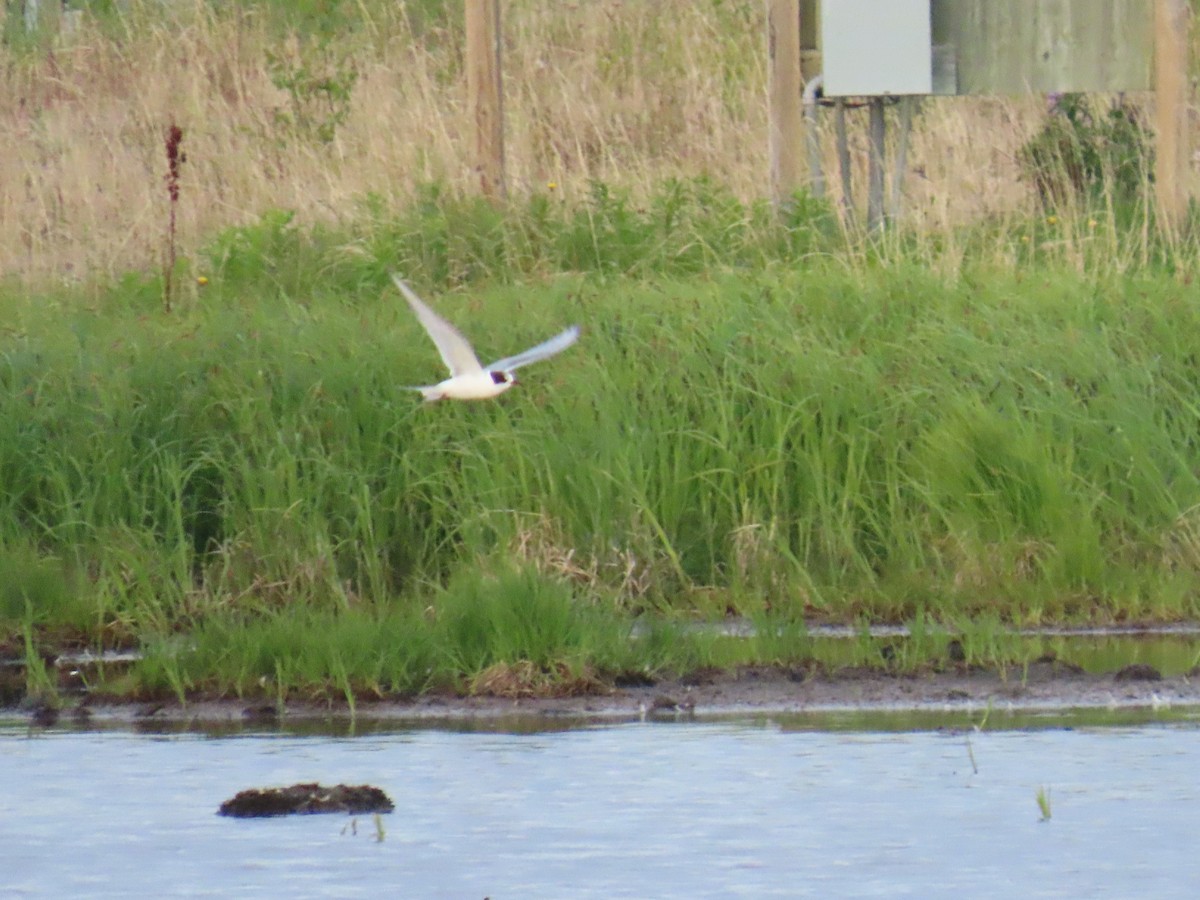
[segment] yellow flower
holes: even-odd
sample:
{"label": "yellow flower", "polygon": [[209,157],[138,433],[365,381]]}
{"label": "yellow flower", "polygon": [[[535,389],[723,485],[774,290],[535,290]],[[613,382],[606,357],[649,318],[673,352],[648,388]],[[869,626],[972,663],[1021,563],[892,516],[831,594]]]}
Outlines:
{"label": "yellow flower", "polygon": [[209,279],[205,276],[202,275],[197,277],[196,281],[199,286],[203,287],[209,283]]}
{"label": "yellow flower", "polygon": [[1053,215],[1049,215],[1046,220],[1047,224],[1052,225],[1050,226],[1056,225],[1058,221],[1057,216]]}
{"label": "yellow flower", "polygon": [[556,182],[550,181],[547,185],[548,190],[552,191],[556,190],[557,186]]}

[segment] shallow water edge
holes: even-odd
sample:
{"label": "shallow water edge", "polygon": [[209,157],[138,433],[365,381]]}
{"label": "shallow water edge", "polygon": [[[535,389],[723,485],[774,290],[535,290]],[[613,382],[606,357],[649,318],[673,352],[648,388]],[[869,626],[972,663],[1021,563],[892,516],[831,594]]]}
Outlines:
{"label": "shallow water edge", "polygon": [[1108,712],[1141,710],[1187,718],[1200,715],[1200,678],[1192,674],[1164,677],[1148,666],[1130,666],[1111,674],[1090,674],[1057,662],[1040,662],[999,671],[967,670],[900,676],[867,669],[845,669],[829,674],[811,674],[802,669],[758,667],[695,674],[686,678],[612,689],[604,693],[559,697],[425,695],[419,698],[358,701],[352,708],[343,700],[324,703],[289,702],[284,706],[235,698],[208,698],[193,702],[107,703],[85,697],[76,704],[51,711],[43,707],[0,709],[0,720],[27,720],[36,725],[75,725],[233,727],[319,721],[445,723],[512,719],[581,724],[646,720],[673,721],[764,715],[780,716],[837,715],[899,716],[960,714],[976,718],[995,713],[1054,714],[1076,709]]}

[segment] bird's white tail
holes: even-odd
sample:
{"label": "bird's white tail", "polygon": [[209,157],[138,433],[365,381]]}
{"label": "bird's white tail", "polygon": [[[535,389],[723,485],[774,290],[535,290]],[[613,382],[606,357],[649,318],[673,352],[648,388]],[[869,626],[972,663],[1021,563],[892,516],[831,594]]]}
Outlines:
{"label": "bird's white tail", "polygon": [[435,402],[443,399],[444,394],[438,386],[407,386],[405,390],[414,390],[420,392],[425,402]]}

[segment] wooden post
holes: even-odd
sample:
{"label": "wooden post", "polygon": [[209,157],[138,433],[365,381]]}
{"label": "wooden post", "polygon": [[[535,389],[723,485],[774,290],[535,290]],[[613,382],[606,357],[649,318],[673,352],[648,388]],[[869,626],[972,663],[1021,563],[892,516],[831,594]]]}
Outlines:
{"label": "wooden post", "polygon": [[468,105],[473,127],[473,164],[485,196],[496,199],[506,196],[505,175],[500,13],[499,0],[465,0],[466,57]]}
{"label": "wooden post", "polygon": [[885,148],[886,126],[883,97],[875,96],[869,99],[869,141],[867,227],[869,231],[874,232],[883,229],[885,214],[884,198],[886,178],[885,163]]}
{"label": "wooden post", "polygon": [[887,213],[888,217],[895,220],[900,217],[903,200],[904,183],[906,174],[908,147],[914,108],[918,101],[917,96],[907,95],[899,98],[899,131],[893,168],[890,203]]}
{"label": "wooden post", "polygon": [[824,199],[826,191],[826,182],[823,169],[818,113],[820,108],[818,94],[822,80],[820,76],[807,80],[803,96],[804,127],[807,156],[808,174],[812,195],[815,199]]}
{"label": "wooden post", "polygon": [[771,198],[776,207],[781,208],[792,194],[802,186],[803,129],[801,64],[801,33],[800,0],[768,0],[768,77],[770,182]]}
{"label": "wooden post", "polygon": [[1187,210],[1187,179],[1190,156],[1187,121],[1188,115],[1188,47],[1190,12],[1188,0],[1155,0],[1154,45],[1154,78],[1157,137],[1155,159],[1156,197],[1160,224],[1173,233],[1182,222]]}
{"label": "wooden post", "polygon": [[30,33],[35,32],[38,28],[39,22],[40,0],[25,0],[23,7],[23,13],[25,30]]}
{"label": "wooden post", "polygon": [[835,100],[835,129],[839,167],[842,190],[842,201],[843,215],[847,225],[854,222],[854,209],[852,185],[852,170],[846,123],[846,111],[844,98],[838,96]]}

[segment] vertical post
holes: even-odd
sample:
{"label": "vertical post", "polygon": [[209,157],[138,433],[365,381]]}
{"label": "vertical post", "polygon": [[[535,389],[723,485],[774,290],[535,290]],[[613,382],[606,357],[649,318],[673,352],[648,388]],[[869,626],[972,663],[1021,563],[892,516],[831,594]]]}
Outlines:
{"label": "vertical post", "polygon": [[803,132],[801,66],[801,23],[800,0],[767,0],[768,60],[769,146],[771,199],[777,208],[781,208],[793,192],[802,185],[802,162]]}
{"label": "vertical post", "polygon": [[803,94],[804,126],[809,180],[813,197],[817,199],[824,199],[826,190],[826,183],[823,168],[819,124],[819,92],[824,79],[818,75],[807,80]]}
{"label": "vertical post", "polygon": [[886,128],[884,102],[882,97],[874,96],[869,99],[869,139],[867,229],[872,232],[882,229],[885,215],[884,200],[886,178],[885,167],[885,146]]}
{"label": "vertical post", "polygon": [[1187,209],[1187,175],[1190,156],[1187,123],[1188,47],[1190,12],[1188,0],[1155,0],[1154,42],[1154,70],[1156,138],[1155,189],[1160,224],[1173,233],[1182,222]]}
{"label": "vertical post", "polygon": [[854,221],[854,209],[852,185],[852,170],[846,123],[846,110],[844,98],[838,96],[835,100],[835,130],[840,177],[842,189],[842,205],[844,218],[848,225]]}
{"label": "vertical post", "polygon": [[468,103],[473,129],[473,165],[485,197],[496,199],[506,196],[505,175],[500,13],[499,0],[465,0],[466,59]]}
{"label": "vertical post", "polygon": [[903,200],[904,181],[906,175],[908,147],[914,108],[917,103],[917,97],[906,94],[899,99],[899,132],[896,148],[891,187],[891,197],[887,214],[893,220],[899,219]]}
{"label": "vertical post", "polygon": [[39,23],[40,0],[25,0],[23,7],[24,26],[27,32],[33,32],[37,30]]}

